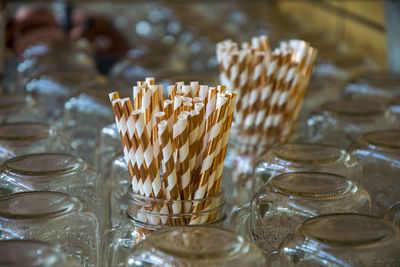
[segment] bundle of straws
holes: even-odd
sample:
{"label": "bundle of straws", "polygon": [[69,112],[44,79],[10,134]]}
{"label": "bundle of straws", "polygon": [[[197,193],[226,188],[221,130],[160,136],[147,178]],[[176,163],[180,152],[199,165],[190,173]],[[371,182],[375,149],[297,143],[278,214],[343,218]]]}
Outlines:
{"label": "bundle of straws", "polygon": [[[132,183],[133,192],[148,197],[169,200],[194,200],[216,195],[220,189],[223,167],[237,95],[233,92],[227,91],[224,86],[212,87],[193,82],[186,86],[183,81],[168,87],[168,99],[165,100],[163,86],[155,84],[154,78],[146,78],[145,82],[139,82],[133,88],[133,106],[130,98],[120,99],[118,92],[114,92],[109,95],[119,132]],[[195,206],[191,207],[175,205],[168,211],[174,214],[196,212],[206,207]]]}
{"label": "bundle of straws", "polygon": [[234,125],[234,129],[241,129],[241,133],[251,137],[248,141],[254,144],[261,143],[269,145],[281,142],[293,132],[299,113],[302,102],[310,77],[317,53],[316,49],[311,47],[309,43],[299,40],[292,40],[281,42],[279,47],[272,51],[270,48],[267,36],[252,37],[251,43],[242,43],[240,50],[237,43],[227,40],[217,44],[217,59],[219,63],[221,84],[233,89],[238,95]]}

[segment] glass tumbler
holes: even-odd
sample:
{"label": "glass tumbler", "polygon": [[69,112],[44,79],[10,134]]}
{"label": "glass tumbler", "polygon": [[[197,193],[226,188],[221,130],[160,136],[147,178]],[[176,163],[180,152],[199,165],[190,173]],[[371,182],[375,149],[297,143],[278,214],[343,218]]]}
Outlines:
{"label": "glass tumbler", "polygon": [[68,138],[61,132],[56,130],[46,123],[30,122],[16,122],[14,123],[8,123],[0,124],[0,163],[9,158],[20,155],[33,153],[50,152],[63,152],[68,153],[72,152],[71,149]]}
{"label": "glass tumbler", "polygon": [[101,226],[103,227],[106,210],[104,196],[104,186],[100,175],[89,165],[83,160],[72,155],[57,153],[42,153],[40,154],[28,154],[12,158],[3,162],[0,166],[0,179],[1,183],[16,192],[33,191],[54,191],[66,193],[76,197],[90,208],[98,217]]}
{"label": "glass tumbler", "polygon": [[315,172],[326,172],[341,175],[353,181],[360,183],[362,178],[362,167],[350,154],[343,149],[331,145],[304,143],[291,143],[278,146],[271,149],[261,159],[255,167],[253,177],[255,188],[252,190],[255,192],[264,184],[274,177],[281,174],[291,172],[302,172],[306,171]]}
{"label": "glass tumbler", "polygon": [[76,260],[67,256],[57,247],[45,242],[29,240],[5,240],[0,242],[0,266],[11,267],[23,266],[30,267],[78,267],[80,266]]}
{"label": "glass tumbler", "polygon": [[385,131],[376,131],[364,134],[348,148],[353,157],[355,157],[363,167],[363,186],[370,194],[372,201],[372,211],[374,215],[382,216],[387,208],[391,205],[400,200],[399,192],[400,184],[399,174],[400,172],[400,130],[389,130]]}
{"label": "glass tumbler", "polygon": [[234,266],[265,266],[265,259],[260,249],[240,236],[227,230],[213,227],[201,227],[172,227],[158,232],[147,239],[140,243],[129,252],[125,266],[176,266],[183,267],[208,266],[215,267],[219,266],[223,267]]}
{"label": "glass tumbler", "polygon": [[[314,172],[294,172],[280,175],[272,179],[262,188],[257,193],[250,204],[248,216],[248,228],[250,231],[250,237],[267,255],[275,251],[286,236],[294,232],[295,228],[308,218],[323,214],[335,213],[339,212],[344,213],[369,213],[371,204],[368,194],[365,190],[346,178],[342,176],[334,174]],[[234,225],[238,219],[233,217],[231,224]]]}
{"label": "glass tumbler", "polygon": [[6,196],[0,197],[0,240],[15,239],[33,239],[48,242],[59,247],[66,254],[78,260],[82,266],[98,266],[99,246],[99,228],[96,216],[76,198],[64,193],[54,192],[44,192],[37,191],[31,192],[16,193]]}
{"label": "glass tumbler", "polygon": [[400,266],[400,239],[399,228],[385,220],[367,215],[353,214],[331,214],[317,217],[307,220],[297,229],[295,234],[288,238],[281,246],[279,252],[279,261],[281,266],[352,266],[356,267],[373,266]]}
{"label": "glass tumbler", "polygon": [[[224,191],[220,191],[217,195],[202,199],[169,201],[169,200],[151,198],[136,194],[130,189],[127,194],[127,204],[128,202],[127,214],[120,227],[116,227],[107,234],[104,250],[104,256],[103,261],[106,266],[124,266],[126,258],[129,254],[129,250],[135,246],[141,241],[147,239],[154,231],[173,226],[191,225],[192,226],[205,225],[222,226],[225,219],[224,205],[225,203]],[[194,207],[198,205],[204,208],[197,210],[192,210],[188,212],[184,212],[184,207]],[[182,212],[177,212],[179,207]]]}
{"label": "glass tumbler", "polygon": [[346,148],[361,135],[370,131],[388,129],[394,129],[399,126],[395,116],[383,104],[374,101],[360,100],[351,101],[345,100],[337,100],[339,101],[329,102],[324,104],[307,119],[307,131],[306,138],[307,142],[315,142],[335,145]]}
{"label": "glass tumbler", "polygon": [[10,95],[0,94],[0,123],[10,122],[31,121],[41,122],[46,121],[45,113],[44,108],[37,103],[33,98],[29,96],[19,95]]}

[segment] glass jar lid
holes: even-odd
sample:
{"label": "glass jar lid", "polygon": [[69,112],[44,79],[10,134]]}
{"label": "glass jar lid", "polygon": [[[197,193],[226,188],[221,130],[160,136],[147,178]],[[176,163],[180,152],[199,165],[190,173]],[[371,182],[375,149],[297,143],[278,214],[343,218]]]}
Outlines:
{"label": "glass jar lid", "polygon": [[1,173],[10,176],[24,177],[24,179],[31,179],[46,178],[71,174],[80,170],[84,170],[87,166],[85,162],[81,159],[71,155],[60,153],[42,153],[40,154],[29,154],[15,157],[5,161],[0,167]]}
{"label": "glass jar lid", "polygon": [[298,233],[304,237],[331,246],[343,246],[347,247],[352,246],[379,245],[380,243],[388,241],[399,235],[399,230],[394,225],[389,222],[379,218],[367,215],[355,214],[329,214],[315,217],[304,222],[298,230]]}
{"label": "glass jar lid", "polygon": [[296,196],[308,199],[324,200],[331,199],[341,198],[349,192],[350,192],[353,187],[352,182],[344,177],[339,175],[327,173],[311,172],[294,172],[292,173],[286,173],[275,177],[270,181],[270,185],[275,190],[280,193],[291,196]]}
{"label": "glass jar lid", "polygon": [[50,134],[51,129],[49,125],[45,123],[29,122],[17,122],[15,123],[5,123],[0,126],[0,141],[35,141],[47,138]]}
{"label": "glass jar lid", "polygon": [[54,217],[58,217],[66,214],[76,208],[80,208],[80,202],[76,198],[64,193],[54,192],[35,191],[31,192],[27,192],[17,193],[1,197],[0,198],[0,219],[2,218],[8,220],[46,220]]}
{"label": "glass jar lid", "polygon": [[384,106],[380,103],[372,101],[364,100],[351,101],[347,100],[340,100],[336,101],[328,102],[322,105],[322,109],[339,115],[350,116],[370,116],[379,115],[384,113]]}
{"label": "glass jar lid", "polygon": [[400,150],[400,130],[385,130],[383,131],[377,131],[371,132],[366,134],[362,137],[367,143],[375,148],[382,149],[396,150]]}
{"label": "glass jar lid", "polygon": [[350,156],[346,151],[340,148],[332,146],[320,144],[295,143],[297,144],[285,144],[271,149],[270,153],[280,161],[305,165],[328,165],[333,164],[338,162],[342,162],[349,158]]}
{"label": "glass jar lid", "polygon": [[[56,247],[47,243],[41,241],[33,240],[5,240],[0,242],[0,266],[17,267],[17,266],[38,267],[61,266],[58,264],[66,263],[67,260],[65,255]],[[74,262],[69,262],[68,266],[79,266]]]}

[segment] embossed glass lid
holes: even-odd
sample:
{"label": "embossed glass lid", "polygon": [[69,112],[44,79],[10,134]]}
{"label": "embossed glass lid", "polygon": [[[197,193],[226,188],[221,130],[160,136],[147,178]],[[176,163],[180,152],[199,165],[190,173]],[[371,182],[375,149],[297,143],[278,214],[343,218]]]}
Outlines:
{"label": "embossed glass lid", "polygon": [[346,151],[340,148],[332,146],[320,144],[298,143],[293,144],[285,144],[277,147],[270,150],[270,153],[280,161],[291,163],[295,163],[307,165],[324,164],[332,164],[337,162],[341,162],[349,158],[350,156]]}
{"label": "embossed glass lid", "polygon": [[71,155],[59,153],[43,153],[39,154],[31,154],[15,157],[5,161],[0,167],[0,174],[22,177],[21,176],[32,178],[44,178],[50,176],[57,176],[70,174],[76,172],[77,170],[85,168],[86,164],[83,160]]}
{"label": "embossed glass lid", "polygon": [[33,192],[27,192],[17,193],[1,197],[0,198],[0,219],[2,218],[7,220],[11,219],[16,220],[46,219],[63,215],[69,212],[75,208],[79,208],[81,204],[80,204],[79,200],[67,194],[56,192],[47,192],[35,191]]}
{"label": "embossed glass lid", "polygon": [[352,182],[342,176],[328,173],[310,172],[294,172],[292,173],[287,173],[277,176],[270,181],[270,185],[275,190],[280,193],[291,196],[297,196],[310,199],[321,199],[323,200],[328,199],[341,198],[353,188]]}
{"label": "embossed glass lid", "polygon": [[367,215],[353,214],[330,214],[312,218],[304,222],[298,229],[298,234],[308,239],[314,240],[318,242],[333,246],[344,246],[349,247],[369,245],[377,245],[382,242],[385,242],[397,237],[398,239],[399,231],[394,225],[389,222],[379,218]]}
{"label": "embossed glass lid", "polygon": [[49,125],[45,123],[29,122],[17,122],[15,123],[7,123],[0,125],[0,141],[36,141],[48,137],[50,133],[51,129]]}

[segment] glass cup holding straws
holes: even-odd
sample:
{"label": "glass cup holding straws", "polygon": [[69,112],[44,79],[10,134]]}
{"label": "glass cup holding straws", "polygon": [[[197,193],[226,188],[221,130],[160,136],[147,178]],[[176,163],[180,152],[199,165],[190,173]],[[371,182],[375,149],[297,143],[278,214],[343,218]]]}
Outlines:
{"label": "glass cup holding straws", "polygon": [[[296,131],[296,125],[306,88],[308,84],[317,53],[316,49],[312,47],[307,42],[299,40],[292,40],[281,42],[278,48],[271,50],[267,36],[252,37],[251,43],[242,43],[241,49],[237,43],[227,40],[217,44],[217,56],[220,72],[220,82],[238,94],[236,113],[232,126],[232,139],[228,156],[233,166],[226,166],[238,170],[233,173],[233,187],[236,192],[244,191],[253,186],[245,182],[251,173],[252,168],[258,160],[271,146],[291,140]],[[233,196],[234,205],[242,204],[251,198],[250,193],[247,197]]]}
{"label": "glass cup holding straws", "polygon": [[[160,227],[172,225],[196,225],[215,222],[221,220],[220,211],[225,202],[224,192],[220,189],[223,167],[236,100],[236,93],[226,90],[224,86],[212,87],[193,82],[186,86],[182,81],[168,87],[168,99],[164,99],[163,86],[156,85],[153,78],[147,78],[145,82],[138,82],[137,86],[133,86],[133,106],[129,98],[120,99],[117,92],[111,93],[110,97],[132,185],[132,190],[128,190],[128,197],[130,193],[149,205],[139,208],[139,215],[128,213],[132,219]],[[155,223],[152,217],[177,217],[182,219],[159,220]]]}

